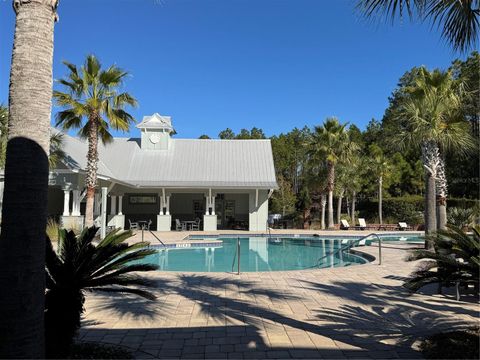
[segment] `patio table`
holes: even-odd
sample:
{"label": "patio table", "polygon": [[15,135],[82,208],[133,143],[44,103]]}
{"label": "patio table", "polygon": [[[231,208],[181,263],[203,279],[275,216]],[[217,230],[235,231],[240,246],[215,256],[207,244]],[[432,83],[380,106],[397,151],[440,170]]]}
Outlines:
{"label": "patio table", "polygon": [[195,225],[197,222],[193,220],[194,221],[182,221],[183,225],[184,223],[187,230],[191,230],[194,223]]}
{"label": "patio table", "polygon": [[146,229],[149,222],[149,220],[141,220],[137,221],[141,229]]}

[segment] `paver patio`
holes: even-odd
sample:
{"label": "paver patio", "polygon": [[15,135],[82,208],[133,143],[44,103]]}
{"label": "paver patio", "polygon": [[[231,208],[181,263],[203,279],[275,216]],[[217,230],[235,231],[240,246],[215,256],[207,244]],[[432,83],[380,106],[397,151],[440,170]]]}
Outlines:
{"label": "paver patio", "polygon": [[[401,286],[404,279],[412,270],[416,264],[402,261],[410,246],[386,245],[383,250],[383,264],[379,266],[376,261],[370,264],[339,268],[299,271],[233,274],[225,273],[191,273],[157,272],[150,276],[157,281],[158,287],[155,292],[158,297],[156,301],[148,301],[128,295],[120,296],[89,294],[86,303],[86,314],[79,337],[85,341],[98,341],[126,346],[134,350],[137,358],[381,358],[417,358],[422,356],[415,348],[422,336],[446,329],[463,328],[479,323],[479,304],[466,296],[459,303],[450,295],[431,295],[433,288],[411,296]],[[360,249],[375,256],[379,250],[374,246]]]}

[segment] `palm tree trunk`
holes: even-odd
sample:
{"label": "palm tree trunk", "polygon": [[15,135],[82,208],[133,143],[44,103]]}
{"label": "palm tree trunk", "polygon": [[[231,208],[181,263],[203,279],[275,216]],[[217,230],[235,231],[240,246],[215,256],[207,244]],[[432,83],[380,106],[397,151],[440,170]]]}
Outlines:
{"label": "palm tree trunk", "polygon": [[340,191],[338,198],[337,205],[337,223],[340,223],[341,217],[341,213],[343,198],[345,190],[342,188]]}
{"label": "palm tree trunk", "polygon": [[13,0],[16,19],[14,41],[11,66],[9,96],[9,130],[5,171],[5,181],[0,242],[0,346],[0,358],[44,358],[45,247],[47,211],[48,177],[49,172],[48,163],[52,84],[53,34],[57,0],[35,0],[25,1]]}
{"label": "palm tree trunk", "polygon": [[378,191],[378,205],[379,223],[382,224],[383,224],[383,213],[382,209],[383,185],[383,176],[380,176],[378,182],[379,186]]}
{"label": "palm tree trunk", "polygon": [[334,223],[333,208],[333,193],[334,187],[335,173],[335,169],[333,163],[329,162],[327,163],[328,171],[327,180],[328,202],[328,229],[333,229],[335,225]]}
{"label": "palm tree trunk", "polygon": [[352,194],[351,214],[352,227],[353,225],[354,227],[356,218],[355,219],[355,214],[356,208],[355,210],[356,204],[356,191],[353,191]]}
{"label": "palm tree trunk", "polygon": [[326,226],[325,223],[325,214],[327,199],[326,201],[326,196],[327,195],[323,194],[321,196],[321,229],[324,230]]}
{"label": "palm tree trunk", "polygon": [[437,207],[437,225],[438,229],[446,230],[447,218],[447,213],[446,209],[447,199],[447,181],[445,171],[445,163],[444,158],[440,155],[439,162],[437,168],[436,185]]}
{"label": "palm tree trunk", "polygon": [[307,208],[303,210],[303,229],[309,229],[310,225],[309,227],[310,213],[311,213],[310,208]]}
{"label": "palm tree trunk", "polygon": [[95,190],[97,183],[98,152],[98,124],[97,120],[98,116],[96,114],[92,114],[89,119],[88,146],[87,161],[86,188],[87,186],[86,203],[85,224],[88,228],[94,225],[93,211],[94,209],[94,200]]}
{"label": "palm tree trunk", "polygon": [[[439,160],[439,152],[437,144],[432,141],[422,143],[422,160],[424,165],[425,171],[425,233],[430,234],[436,231],[437,227],[436,218],[436,184],[435,186],[436,171]],[[434,245],[429,242],[425,242],[428,249]]]}

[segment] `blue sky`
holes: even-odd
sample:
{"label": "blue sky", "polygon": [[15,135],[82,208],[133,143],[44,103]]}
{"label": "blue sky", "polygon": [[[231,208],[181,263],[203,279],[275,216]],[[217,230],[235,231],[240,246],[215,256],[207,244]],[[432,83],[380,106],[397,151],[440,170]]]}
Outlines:
{"label": "blue sky", "polygon": [[[59,19],[55,29],[54,78],[59,78],[66,72],[62,60],[80,64],[88,53],[95,53],[106,66],[115,63],[133,74],[126,82],[126,89],[138,99],[140,107],[132,111],[137,119],[155,112],[172,116],[179,137],[197,137],[204,133],[216,138],[219,131],[229,127],[238,132],[242,128],[261,127],[268,136],[295,128],[319,124],[328,116],[334,116],[363,128],[372,117],[381,118],[388,102],[388,97],[402,74],[413,66],[446,67],[457,57],[428,25],[413,24],[406,20],[401,24],[373,24],[361,18],[354,10],[355,0],[60,0]],[[8,98],[8,80],[15,18],[9,0],[0,1],[0,47],[0,102],[6,103]],[[131,129],[131,136],[138,136],[138,129]]]}

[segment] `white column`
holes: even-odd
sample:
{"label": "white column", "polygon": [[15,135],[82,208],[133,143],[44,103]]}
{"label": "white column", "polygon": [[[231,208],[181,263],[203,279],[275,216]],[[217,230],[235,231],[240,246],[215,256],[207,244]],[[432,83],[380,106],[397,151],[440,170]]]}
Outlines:
{"label": "white column", "polygon": [[101,205],[101,220],[100,233],[101,239],[105,238],[106,234],[106,226],[107,200],[108,188],[106,187],[102,187],[101,190],[101,196],[102,200]]}
{"label": "white column", "polygon": [[80,216],[80,190],[74,190],[72,191],[73,195],[73,203],[72,212],[72,216]]}
{"label": "white column", "polygon": [[115,195],[111,195],[111,202],[110,215],[115,215],[116,213],[116,197]]}
{"label": "white column", "polygon": [[209,208],[210,204],[209,197],[208,195],[205,196],[206,200],[205,213],[205,215],[209,215]]}
{"label": "white column", "polygon": [[64,205],[63,216],[70,216],[69,201],[70,203],[70,190],[64,190]]}
{"label": "white column", "polygon": [[95,215],[99,215],[100,214],[100,210],[101,194],[99,193],[95,193],[94,198],[94,213]]}
{"label": "white column", "polygon": [[215,196],[212,196],[211,199],[212,215],[215,215]]}
{"label": "white column", "polygon": [[166,196],[166,205],[165,203],[166,210],[165,215],[170,215],[169,209],[170,201],[170,196]]}
{"label": "white column", "polygon": [[122,210],[123,195],[119,195],[118,198],[119,198],[118,201],[118,215],[123,215]]}

